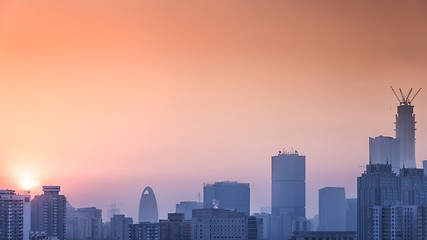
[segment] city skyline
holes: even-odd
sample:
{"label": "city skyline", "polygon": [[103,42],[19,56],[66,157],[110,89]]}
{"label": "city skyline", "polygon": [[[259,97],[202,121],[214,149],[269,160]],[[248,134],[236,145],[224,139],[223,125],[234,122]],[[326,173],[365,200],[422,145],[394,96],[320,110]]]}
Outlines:
{"label": "city skyline", "polygon": [[[422,1],[408,3],[393,1],[342,3],[338,1],[299,3],[280,1],[261,3],[237,1],[196,3],[192,2],[167,4],[127,1],[121,4],[94,0],[90,4],[82,0],[64,4],[46,0],[43,4],[27,2],[4,1],[0,3],[0,177],[1,189],[21,189],[22,180],[39,182],[32,190],[32,194],[41,194],[41,185],[61,185],[61,191],[74,207],[95,206],[104,210],[112,203],[118,204],[123,213],[137,219],[140,194],[145,186],[152,186],[156,194],[160,218],[165,219],[168,212],[174,212],[175,204],[184,201],[196,201],[204,183],[223,181],[248,182],[251,187],[251,212],[257,212],[262,207],[271,205],[271,157],[284,148],[294,148],[306,157],[306,214],[309,218],[318,211],[318,189],[328,186],[345,187],[348,198],[356,198],[356,180],[369,160],[369,136],[395,136],[394,125],[397,101],[388,86],[405,89],[425,87],[427,58],[426,3]],[[427,158],[427,94],[422,91],[413,103],[417,121],[416,144],[417,167],[422,167],[421,161]]]}

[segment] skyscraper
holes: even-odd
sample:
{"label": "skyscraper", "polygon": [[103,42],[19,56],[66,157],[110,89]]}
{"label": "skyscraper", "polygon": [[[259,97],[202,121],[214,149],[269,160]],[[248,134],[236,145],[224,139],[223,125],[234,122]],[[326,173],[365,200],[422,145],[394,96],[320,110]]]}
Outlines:
{"label": "skyscraper", "polygon": [[292,234],[292,222],[305,217],[305,156],[299,155],[297,151],[292,151],[290,152],[281,152],[276,156],[272,156],[272,217],[271,221],[272,227],[272,239],[289,239]]}
{"label": "skyscraper", "polygon": [[12,190],[0,190],[0,239],[21,239],[28,240],[30,235],[30,225],[30,195],[18,195]]}
{"label": "skyscraper", "polygon": [[357,236],[358,240],[366,240],[370,239],[369,232],[369,208],[373,206],[381,206],[388,202],[394,202],[400,200],[398,177],[392,170],[392,166],[389,164],[368,164],[365,171],[360,177],[357,178],[357,194],[358,204],[357,209],[358,213],[357,222],[357,229],[358,227]]}
{"label": "skyscraper", "polygon": [[199,209],[203,208],[203,203],[194,201],[185,201],[177,204],[176,205],[176,213],[183,213],[184,215],[184,219],[187,220],[191,220],[192,218],[192,210],[195,209]]}
{"label": "skyscraper", "polygon": [[400,162],[400,143],[398,139],[390,137],[380,135],[380,136],[373,138],[369,138],[369,159],[372,164],[386,164],[388,163],[392,165],[392,170],[397,174],[399,173],[400,169],[403,165]]}
{"label": "skyscraper", "polygon": [[319,190],[319,224],[318,231],[346,231],[346,204],[345,189],[342,187],[326,187]]}
{"label": "skyscraper", "polygon": [[153,191],[151,187],[147,186],[143,191],[141,195],[139,209],[139,221],[140,223],[147,222],[155,223],[159,222],[158,211],[157,203],[156,198]]}
{"label": "skyscraper", "polygon": [[205,184],[203,191],[203,204],[204,208],[210,208],[217,207],[225,209],[236,210],[236,211],[245,213],[248,217],[250,214],[250,190],[249,183],[241,183],[229,181],[224,181],[222,182],[216,182],[213,184]]}
{"label": "skyscraper", "polygon": [[43,186],[44,194],[35,196],[31,203],[31,231],[38,232],[45,232],[48,237],[57,238],[61,240],[65,239],[66,221],[66,197],[63,195],[59,195],[60,190],[60,186]]}
{"label": "skyscraper", "polygon": [[125,240],[129,239],[130,227],[133,223],[133,219],[122,214],[118,214],[120,215],[114,215],[110,220],[110,231],[109,235],[110,239],[121,240]]}
{"label": "skyscraper", "polygon": [[84,239],[98,240],[102,239],[102,210],[98,209],[94,207],[90,207],[86,208],[79,208],[75,210],[74,225],[73,229],[74,229],[73,239],[77,240]]}
{"label": "skyscraper", "polygon": [[413,89],[411,88],[406,96],[399,88],[400,94],[400,98],[392,87],[393,91],[400,104],[397,108],[396,123],[396,138],[399,142],[400,148],[400,159],[401,167],[416,168],[415,151],[415,115],[413,110],[414,108],[412,102],[417,95],[421,89],[420,89],[413,95],[411,95]]}

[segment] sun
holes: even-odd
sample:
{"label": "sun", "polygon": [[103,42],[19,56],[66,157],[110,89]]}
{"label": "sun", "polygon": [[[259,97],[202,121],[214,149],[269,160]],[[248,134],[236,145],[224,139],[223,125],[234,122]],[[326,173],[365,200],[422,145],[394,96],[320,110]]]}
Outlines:
{"label": "sun", "polygon": [[21,181],[21,185],[24,190],[28,191],[32,189],[34,187],[38,185],[38,181],[37,181],[33,179],[22,179]]}

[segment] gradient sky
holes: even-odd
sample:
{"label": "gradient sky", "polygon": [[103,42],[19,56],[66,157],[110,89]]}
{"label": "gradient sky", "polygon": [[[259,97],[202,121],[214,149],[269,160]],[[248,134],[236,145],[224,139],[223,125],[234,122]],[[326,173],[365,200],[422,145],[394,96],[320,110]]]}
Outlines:
{"label": "gradient sky", "polygon": [[62,1],[52,0],[30,1],[0,0],[0,188],[20,189],[23,177],[40,181],[32,192],[40,194],[42,185],[51,183],[62,187],[62,191],[74,207],[97,206],[105,211],[112,202],[118,204],[122,212],[136,218],[140,194],[147,184],[155,190],[162,219],[175,209],[175,202],[196,199],[205,182],[232,180],[251,183],[251,208],[254,213],[261,207],[270,205],[270,158],[283,148],[294,148],[307,157],[307,217],[317,213],[318,189],[327,186],[345,186],[347,197],[355,197],[356,178],[368,161],[368,136],[394,135],[394,117],[398,103],[388,85],[404,89],[426,87],[414,101],[417,124],[417,166],[427,155],[427,1],[359,1],[327,0],[323,1],[187,0],[134,1],[84,0]]}

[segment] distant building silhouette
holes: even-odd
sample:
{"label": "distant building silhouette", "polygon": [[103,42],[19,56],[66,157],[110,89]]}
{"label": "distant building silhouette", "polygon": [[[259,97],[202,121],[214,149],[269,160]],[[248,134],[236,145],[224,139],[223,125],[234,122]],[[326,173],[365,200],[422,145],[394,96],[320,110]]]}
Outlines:
{"label": "distant building silhouette", "polygon": [[4,240],[15,239],[21,239],[28,240],[30,236],[30,195],[17,195],[14,190],[0,190],[0,239]]}
{"label": "distant building silhouette", "polygon": [[129,231],[129,240],[160,240],[160,224],[158,223],[154,223],[147,222],[143,223],[133,224],[129,225],[130,230]]}
{"label": "distant building silhouette", "polygon": [[66,222],[66,197],[63,195],[59,195],[60,190],[60,186],[43,186],[44,193],[41,195],[36,195],[31,202],[31,232],[42,232],[46,233],[48,237],[52,238],[56,238],[60,240],[65,240]]}
{"label": "distant building silhouette", "polygon": [[133,219],[122,214],[118,214],[120,215],[114,215],[110,220],[109,233],[107,238],[117,240],[127,240],[129,239],[130,227],[133,223]]}
{"label": "distant building silhouette", "polygon": [[195,240],[228,239],[238,239],[259,240],[263,239],[262,227],[262,219],[259,219],[253,216],[248,216],[241,212],[217,208],[218,209],[212,208],[208,209],[193,209],[192,230],[192,239]]}
{"label": "distant building silhouette", "polygon": [[250,214],[250,188],[249,183],[241,183],[230,181],[225,181],[221,182],[216,182],[213,184],[205,184],[203,191],[203,204],[204,208],[211,208],[216,207],[226,209],[235,210],[244,213],[249,216]]}
{"label": "distant building silhouette", "polygon": [[400,144],[398,139],[390,137],[383,136],[379,136],[374,138],[369,138],[369,159],[372,164],[386,164],[388,163],[392,165],[392,171],[398,174],[403,165],[400,161]]}
{"label": "distant building silhouette", "polygon": [[73,223],[74,225],[74,229],[73,240],[89,239],[94,240],[99,240],[103,239],[102,228],[102,210],[98,209],[94,207],[89,207],[87,208],[79,208],[75,210],[75,215]]}
{"label": "distant building silhouette", "polygon": [[203,208],[203,204],[202,202],[190,201],[186,201],[176,204],[176,213],[183,213],[184,215],[184,219],[187,220],[191,220],[192,218],[192,210],[195,209],[199,209]]}
{"label": "distant building silhouette", "polygon": [[160,220],[160,239],[163,240],[191,240],[191,227],[192,223],[191,220],[184,220],[184,214],[182,213],[169,213],[168,215],[168,219],[166,220]]}
{"label": "distant building silhouette", "polygon": [[289,153],[284,153],[280,152],[277,156],[272,156],[272,215],[270,220],[271,228],[271,240],[282,239],[289,239],[292,235],[292,222],[305,217],[305,189],[306,185],[305,180],[305,156],[299,155],[297,151],[293,151]]}
{"label": "distant building silhouette", "polygon": [[319,224],[318,231],[346,231],[346,211],[347,207],[346,203],[345,190],[343,187],[326,187],[319,190]]}
{"label": "distant building silhouette", "polygon": [[139,209],[139,221],[140,223],[149,222],[154,223],[159,222],[158,211],[157,203],[156,198],[152,189],[152,188],[147,186],[143,191],[141,195]]}
{"label": "distant building silhouette", "polygon": [[357,198],[346,199],[347,204],[346,219],[346,226],[347,224],[346,230],[356,232],[357,230]]}

